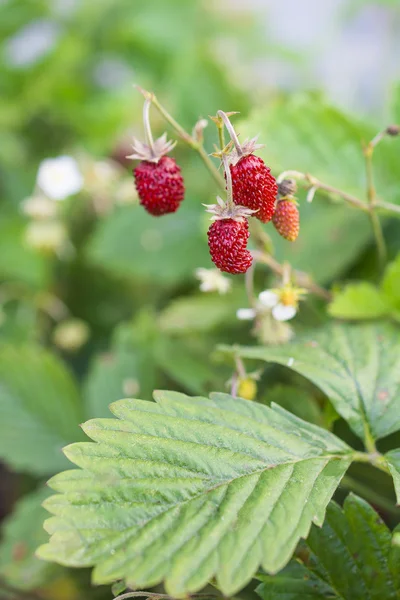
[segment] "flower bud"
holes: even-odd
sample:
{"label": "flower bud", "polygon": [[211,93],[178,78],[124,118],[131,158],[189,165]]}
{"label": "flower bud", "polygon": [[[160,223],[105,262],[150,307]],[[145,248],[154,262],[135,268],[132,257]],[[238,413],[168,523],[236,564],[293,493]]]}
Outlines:
{"label": "flower bud", "polygon": [[26,198],[22,203],[21,209],[24,214],[29,217],[33,219],[40,220],[50,219],[56,216],[57,209],[57,205],[55,201],[50,198],[45,196],[38,195]]}
{"label": "flower bud", "polygon": [[400,134],[400,126],[395,124],[391,124],[393,125],[389,125],[386,130],[386,133],[391,136],[396,136]]}
{"label": "flower bud", "polygon": [[280,197],[292,196],[296,194],[297,190],[297,184],[295,180],[293,179],[285,179],[279,183],[278,186],[278,193]]}
{"label": "flower bud", "polygon": [[66,352],[74,352],[78,350],[88,341],[90,334],[90,329],[86,322],[79,319],[68,319],[58,324],[53,331],[52,339],[55,345]]}
{"label": "flower bud", "polygon": [[67,232],[63,224],[57,221],[34,221],[29,223],[25,232],[25,240],[28,246],[45,254],[53,254],[59,251],[63,246],[67,240]]}
{"label": "flower bud", "polygon": [[249,400],[254,400],[256,396],[257,392],[257,384],[253,378],[249,377],[239,379],[237,390],[237,395],[242,398]]}

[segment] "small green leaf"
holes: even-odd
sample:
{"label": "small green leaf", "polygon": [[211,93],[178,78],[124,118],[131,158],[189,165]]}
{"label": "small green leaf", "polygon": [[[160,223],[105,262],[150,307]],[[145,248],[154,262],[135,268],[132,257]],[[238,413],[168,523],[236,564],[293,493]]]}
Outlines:
{"label": "small green leaf", "polygon": [[392,450],[385,454],[386,461],[391,474],[393,478],[396,495],[398,506],[400,503],[400,449]]}
{"label": "small green leaf", "polygon": [[333,317],[344,319],[374,319],[390,314],[390,308],[383,295],[375,286],[367,282],[359,282],[361,283],[348,284],[344,289],[339,292],[334,294],[334,298],[329,306],[328,311]]}
{"label": "small green leaf", "polygon": [[46,351],[36,346],[26,346],[16,347],[3,344],[0,348],[0,456],[15,470],[28,471],[36,475],[49,475],[69,465],[62,453],[62,448],[72,441],[83,439],[78,427],[83,418],[79,395],[75,382],[61,361]]}
{"label": "small green leaf", "polygon": [[43,501],[50,495],[50,490],[41,488],[29,494],[17,502],[16,506],[12,514],[6,518],[2,531],[2,540],[0,544],[0,576],[10,585],[19,589],[27,590],[36,588],[48,582],[59,570],[55,565],[51,565],[40,560],[34,554],[38,545],[44,543],[47,535],[43,529],[43,522],[46,517],[46,511],[42,506]]}
{"label": "small green leaf", "polygon": [[[272,577],[260,576],[263,582],[256,590],[263,600],[324,600],[328,598],[343,600],[398,600],[400,593],[398,570],[397,550],[392,546],[392,536],[386,525],[368,503],[354,495],[346,497],[343,510],[333,502],[328,507],[325,522],[321,530],[313,526],[305,545],[310,553],[304,563],[293,561],[280,575]],[[299,555],[307,554],[306,547]]]}
{"label": "small green leaf", "polygon": [[384,276],[381,285],[381,289],[392,309],[396,311],[400,311],[400,254],[396,259],[396,260],[388,264],[385,270]]}
{"label": "small green leaf", "polygon": [[87,422],[83,429],[96,443],[74,444],[66,449],[66,454],[80,469],[62,473],[50,481],[50,486],[60,493],[46,501],[46,508],[55,515],[45,523],[51,541],[37,551],[42,558],[71,566],[95,566],[93,580],[97,585],[124,579],[130,588],[150,587],[164,581],[169,594],[178,598],[200,589],[213,577],[224,594],[231,595],[249,582],[260,564],[268,572],[276,572],[287,563],[301,537],[307,536],[312,522],[322,525],[327,504],[351,461],[352,451],[346,444],[327,431],[299,419],[275,405],[271,408],[222,394],[214,394],[209,398],[192,398],[173,392],[156,392],[155,397],[157,404],[138,400],[121,400],[110,407],[119,419],[98,419]]}
{"label": "small green leaf", "polygon": [[235,353],[244,358],[259,359],[284,365],[303,375],[312,381],[325,392],[332,402],[337,412],[345,419],[360,438],[367,439],[371,434],[376,440],[400,429],[400,328],[389,323],[363,325],[346,325],[332,324],[304,335],[294,342],[281,347],[226,347],[222,350]]}

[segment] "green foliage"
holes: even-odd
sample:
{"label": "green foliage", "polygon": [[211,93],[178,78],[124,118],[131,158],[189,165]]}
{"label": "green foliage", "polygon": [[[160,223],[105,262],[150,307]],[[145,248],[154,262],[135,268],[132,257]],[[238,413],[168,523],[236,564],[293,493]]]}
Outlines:
{"label": "green foliage", "polygon": [[47,282],[47,270],[45,260],[40,256],[26,246],[23,239],[25,228],[24,222],[19,218],[5,218],[0,224],[0,278],[3,280],[10,280],[15,284],[24,284],[30,287],[37,288],[45,286]]}
{"label": "green foliage", "polygon": [[156,281],[158,285],[173,285],[191,276],[198,265],[209,263],[207,246],[199,222],[199,213],[197,207],[193,206],[192,199],[183,205],[177,214],[166,215],[161,219],[156,219],[137,206],[122,208],[98,227],[88,246],[87,255],[90,262],[121,276],[134,277],[140,281]]}
{"label": "green foliage", "polygon": [[46,534],[42,524],[47,512],[42,506],[43,501],[49,496],[49,490],[41,488],[27,495],[21,500],[17,504],[12,515],[8,518],[3,527],[3,536],[0,545],[0,576],[10,585],[19,589],[33,589],[41,586],[58,573],[60,569],[54,565],[41,561],[34,555],[38,546],[46,541]]}
{"label": "green foliage", "polygon": [[[259,135],[266,147],[260,153],[276,174],[291,169],[311,174],[324,182],[354,195],[361,199],[365,198],[365,168],[361,142],[372,138],[376,132],[375,128],[333,107],[319,95],[302,93],[280,98],[260,109],[256,109],[239,128],[243,136]],[[306,271],[322,282],[330,281],[337,276],[358,257],[370,238],[371,232],[367,217],[361,211],[351,210],[338,199],[332,203],[318,193],[312,204],[307,204],[302,198],[300,203],[301,233],[297,241],[289,245],[272,230],[271,234],[278,259],[289,260],[292,265]],[[396,144],[384,141],[377,151],[374,164],[378,193],[392,202],[400,202],[397,161],[398,151]]]}
{"label": "green foliage", "polygon": [[384,297],[380,292],[373,284],[366,282],[347,284],[344,289],[335,294],[334,298],[329,307],[329,312],[333,317],[345,319],[373,319],[389,315],[390,308]]}
{"label": "green foliage", "polygon": [[230,350],[245,358],[250,358],[279,363],[292,369],[309,379],[324,391],[333,404],[337,412],[347,421],[354,432],[368,443],[370,436],[376,439],[384,437],[400,429],[400,415],[398,409],[398,397],[400,385],[399,329],[389,324],[375,325],[330,325],[323,328],[304,334],[299,340],[281,347],[243,347]]}
{"label": "green foliage", "polygon": [[83,413],[78,391],[71,375],[59,359],[37,346],[28,346],[14,347],[10,345],[0,345],[0,392],[1,408],[0,431],[0,457],[15,469],[29,472],[36,475],[49,475],[68,465],[61,451],[64,445],[82,438],[77,425],[82,421]]}
{"label": "green foliage", "polygon": [[332,316],[345,319],[372,319],[387,316],[391,316],[398,320],[400,319],[400,256],[398,256],[395,261],[389,263],[386,267],[382,281],[379,287],[367,282],[362,282],[346,285],[344,289],[336,293],[332,302],[329,307],[329,311]]}
{"label": "green foliage", "polygon": [[[38,551],[42,558],[73,566],[96,565],[93,577],[94,583],[106,583],[123,578],[132,588],[152,586],[164,580],[168,593],[178,597],[200,589],[215,575],[224,594],[232,594],[248,583],[260,563],[268,572],[276,572],[288,561],[300,537],[306,536],[312,522],[322,525],[327,504],[351,460],[351,449],[329,432],[300,420],[277,406],[271,408],[217,393],[210,398],[190,398],[173,392],[156,392],[157,404],[130,400],[116,402],[111,408],[118,419],[96,419],[85,424],[84,431],[96,442],[70,445],[65,454],[82,469],[59,474],[50,481],[51,487],[60,493],[47,501],[45,507],[55,515],[46,525],[52,540]],[[85,529],[85,540],[79,534]]]}
{"label": "green foliage", "polygon": [[366,502],[354,495],[349,495],[345,500],[343,510],[334,502],[329,505],[322,529],[312,528],[304,548],[299,553],[299,560],[293,562],[278,575],[273,577],[261,576],[262,584],[256,589],[262,600],[322,600],[328,598],[344,600],[364,600],[368,597],[372,600],[396,600],[400,593],[400,581],[398,567],[399,552],[392,545],[392,535],[387,527],[375,511]]}

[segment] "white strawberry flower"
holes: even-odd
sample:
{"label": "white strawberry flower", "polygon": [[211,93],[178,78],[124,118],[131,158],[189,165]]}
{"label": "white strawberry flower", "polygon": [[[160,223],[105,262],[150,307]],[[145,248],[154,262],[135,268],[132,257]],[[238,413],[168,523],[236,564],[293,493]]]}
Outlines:
{"label": "white strawberry flower", "polygon": [[280,321],[284,321],[291,320],[297,313],[297,300],[294,300],[294,304],[287,304],[283,302],[284,298],[282,298],[280,294],[272,290],[265,290],[259,294],[258,299],[261,305],[267,308],[271,309],[272,315],[275,320]]}
{"label": "white strawberry flower", "polygon": [[275,321],[281,322],[291,320],[297,314],[299,301],[306,290],[295,288],[291,286],[287,286],[273,290],[265,290],[259,294],[257,303],[255,308],[242,308],[237,311],[237,318],[240,320],[251,320],[255,318],[257,314],[270,313]]}
{"label": "white strawberry flower", "polygon": [[84,182],[83,177],[76,161],[73,157],[67,156],[59,156],[59,157],[43,160],[39,167],[37,177],[37,184],[43,193],[50,198],[57,200],[63,200],[69,196],[75,194],[81,190]]}
{"label": "white strawberry flower", "polygon": [[196,278],[200,280],[200,290],[203,292],[217,292],[220,294],[226,294],[231,288],[231,281],[227,278],[222,275],[218,269],[214,269],[198,268],[195,272]]}

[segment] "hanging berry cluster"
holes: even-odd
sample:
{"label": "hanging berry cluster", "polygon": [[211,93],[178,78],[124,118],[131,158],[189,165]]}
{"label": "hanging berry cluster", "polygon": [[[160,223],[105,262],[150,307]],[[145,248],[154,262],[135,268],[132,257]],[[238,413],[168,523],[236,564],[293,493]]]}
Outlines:
{"label": "hanging berry cluster", "polygon": [[[289,241],[295,241],[299,232],[299,214],[296,201],[294,197],[295,187],[294,182],[285,179],[279,185],[264,162],[255,152],[262,147],[253,139],[241,144],[227,114],[218,110],[217,118],[213,118],[221,127],[225,126],[231,139],[228,145],[212,155],[222,160],[226,185],[226,201],[217,196],[217,204],[207,205],[207,212],[211,213],[213,222],[208,231],[208,243],[212,261],[221,271],[233,274],[245,273],[252,264],[252,253],[246,248],[249,237],[249,218],[255,218],[264,223],[271,221],[280,235]],[[133,154],[128,157],[140,161],[133,171],[137,190],[141,205],[154,217],[176,212],[184,198],[185,189],[181,171],[174,158],[165,156],[174,148],[176,142],[168,142],[165,134],[155,141],[152,136],[149,119],[151,99],[147,98],[144,104],[143,114],[145,137],[145,142],[133,139]]]}

